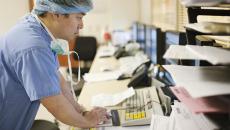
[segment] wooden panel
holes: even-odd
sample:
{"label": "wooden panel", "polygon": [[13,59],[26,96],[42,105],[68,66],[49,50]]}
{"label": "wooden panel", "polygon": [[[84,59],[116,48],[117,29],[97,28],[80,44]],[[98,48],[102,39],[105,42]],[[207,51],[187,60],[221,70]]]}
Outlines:
{"label": "wooden panel", "polygon": [[34,4],[34,0],[30,0],[28,1],[29,7],[29,11],[31,12],[33,8]]}

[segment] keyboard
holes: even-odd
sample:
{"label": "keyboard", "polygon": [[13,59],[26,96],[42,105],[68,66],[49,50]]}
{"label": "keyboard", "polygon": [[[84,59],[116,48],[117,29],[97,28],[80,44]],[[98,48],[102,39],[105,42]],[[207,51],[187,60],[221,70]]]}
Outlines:
{"label": "keyboard", "polygon": [[111,112],[113,125],[116,126],[120,126],[118,125],[125,126],[130,126],[143,125],[147,125],[151,123],[151,118],[152,114],[161,115],[163,115],[162,107],[161,106],[156,89],[155,87],[148,87],[146,88],[136,89],[136,94],[133,96],[127,99],[126,100],[126,101],[122,103],[122,105],[121,109],[113,110]]}

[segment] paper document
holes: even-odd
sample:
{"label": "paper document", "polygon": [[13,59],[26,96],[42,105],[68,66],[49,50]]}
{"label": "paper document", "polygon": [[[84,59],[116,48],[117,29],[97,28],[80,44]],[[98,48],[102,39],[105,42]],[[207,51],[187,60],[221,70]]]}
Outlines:
{"label": "paper document", "polygon": [[101,81],[114,80],[118,79],[118,76],[119,78],[122,74],[123,73],[119,70],[114,70],[116,71],[109,71],[94,73],[88,73],[83,76],[84,80],[87,82],[96,82]]}
{"label": "paper document", "polygon": [[215,33],[219,34],[220,33],[229,34],[230,32],[230,23],[224,23],[208,22],[198,22],[200,23],[196,23],[188,24],[187,23],[186,28],[188,28],[204,33],[211,33],[211,34]]}
{"label": "paper document", "polygon": [[113,56],[115,52],[116,48],[115,50],[115,47],[109,46],[103,46],[105,47],[101,47],[98,51],[98,55],[97,53],[98,57],[106,57]]}
{"label": "paper document", "polygon": [[228,103],[221,100],[216,96],[212,97],[196,98],[192,98],[188,92],[182,87],[171,87],[171,88],[173,92],[182,103],[184,104],[194,113],[228,113],[230,112],[230,103],[228,106]]}
{"label": "paper document", "polygon": [[221,64],[230,64],[230,50],[214,47],[208,46],[199,46],[191,45],[187,45],[186,48],[193,53],[199,57],[201,57],[201,59],[205,59],[206,60],[214,65]]}
{"label": "paper document", "polygon": [[204,114],[200,113],[201,114],[194,114],[190,111],[189,110],[186,106],[181,103],[177,102],[174,102],[174,106],[172,106],[172,112],[170,116],[170,120],[172,115],[174,120],[174,121],[176,130],[214,130],[219,129],[219,126],[218,126],[213,122],[207,118]]}
{"label": "paper document", "polygon": [[169,127],[168,129],[169,125],[169,117],[168,116],[154,115],[153,113],[150,127],[150,130],[169,130]]}
{"label": "paper document", "polygon": [[163,57],[163,58],[168,59],[184,59],[188,60],[201,59],[200,57],[189,51],[188,50],[185,46],[181,45],[170,45],[170,46],[165,53]]}
{"label": "paper document", "polygon": [[163,67],[170,73],[177,86],[180,86],[185,88],[192,97],[202,97],[220,95],[225,95],[230,94],[230,79],[229,81],[230,73],[230,69],[229,67],[219,66],[204,67],[194,66],[190,66],[170,65],[164,65]]}
{"label": "paper document", "polygon": [[188,45],[184,46],[180,45],[171,45],[164,55],[163,57],[167,59],[181,59],[192,60],[190,59],[199,60],[205,60],[213,64],[213,65],[222,64],[226,65],[230,64],[230,50],[225,49],[221,48],[214,47],[208,46],[204,46]]}
{"label": "paper document", "polygon": [[209,35],[206,37],[212,38],[212,39],[221,41],[225,42],[230,43],[230,36],[215,36]]}
{"label": "paper document", "polygon": [[186,6],[213,6],[221,3],[230,2],[229,0],[181,0],[182,4],[184,4]]}
{"label": "paper document", "polygon": [[230,36],[215,36],[210,35],[206,36],[212,39],[214,39],[217,44],[222,46],[224,48],[230,48]]}
{"label": "paper document", "polygon": [[126,99],[134,95],[135,93],[134,89],[131,86],[130,88],[122,92],[114,94],[105,94],[103,93],[93,96],[91,102],[91,106],[98,106],[102,107],[109,106],[114,106],[120,103]]}

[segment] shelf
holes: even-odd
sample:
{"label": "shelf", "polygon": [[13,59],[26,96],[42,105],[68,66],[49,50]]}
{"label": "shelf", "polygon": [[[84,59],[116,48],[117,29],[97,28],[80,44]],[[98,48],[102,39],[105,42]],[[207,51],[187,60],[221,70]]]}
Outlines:
{"label": "shelf", "polygon": [[[230,16],[230,10],[224,9],[204,9],[200,7],[188,7],[188,11],[187,9],[188,15],[188,20],[190,24],[198,24],[197,21],[198,16],[202,15],[211,16]],[[218,33],[213,33],[213,31],[208,32],[205,33],[201,31],[200,32],[198,28],[197,30],[195,26],[191,26],[193,27],[186,28],[187,41],[189,45],[190,44],[194,45],[195,42],[196,44],[196,36],[199,35],[212,35],[225,36],[229,36],[230,34],[228,29],[228,31],[223,33],[224,32]],[[229,25],[228,23],[227,26]]]}
{"label": "shelf", "polygon": [[183,1],[182,3],[187,7],[217,7],[228,8],[230,7],[230,3],[229,1],[225,1],[225,2],[222,0],[223,1],[219,0],[214,0],[204,1],[206,2],[202,1],[196,0],[191,1],[193,0],[189,0],[185,1],[187,0],[181,0]]}

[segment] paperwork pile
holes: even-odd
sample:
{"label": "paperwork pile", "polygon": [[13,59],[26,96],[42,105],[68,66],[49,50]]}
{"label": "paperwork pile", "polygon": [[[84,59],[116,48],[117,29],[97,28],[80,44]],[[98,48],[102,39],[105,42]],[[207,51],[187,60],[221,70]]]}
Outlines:
{"label": "paperwork pile", "polygon": [[219,126],[206,117],[205,115],[201,113],[199,114],[194,114],[189,110],[181,103],[175,101],[173,106],[172,107],[172,111],[170,117],[159,116],[157,115],[153,115],[152,118],[150,129],[151,130],[214,130],[219,129]]}
{"label": "paperwork pile", "polygon": [[116,48],[112,46],[104,46],[100,47],[100,49],[98,51],[98,52],[97,56],[100,57],[108,57],[113,56],[116,50]]}
{"label": "paperwork pile", "polygon": [[[230,113],[230,97],[229,99],[230,91],[230,66],[193,66],[171,65],[164,65],[163,67],[169,72],[176,85],[176,86],[171,88],[174,94],[182,102],[174,104],[168,123],[168,130],[181,130],[185,129],[196,130],[211,130],[218,129],[220,126],[225,128],[229,128],[229,118],[221,119],[222,124],[219,126],[213,123],[207,115],[211,114],[216,116],[221,115],[226,115]],[[201,60],[205,60],[215,65],[230,65],[230,50],[215,47],[205,46],[200,46],[188,45],[184,46],[176,45],[171,45],[164,55],[164,58],[175,59]],[[228,126],[224,125],[227,124]]]}
{"label": "paperwork pile", "polygon": [[167,50],[163,57],[167,59],[180,59],[189,60],[194,59],[201,60],[205,60],[213,64],[214,65],[221,64],[226,65],[230,64],[230,50],[220,48],[209,46],[205,46],[187,45],[186,46],[180,45],[171,45]]}
{"label": "paperwork pile", "polygon": [[230,94],[230,79],[229,81],[230,73],[230,69],[229,67],[219,66],[204,67],[196,66],[191,66],[171,65],[164,65],[164,67],[171,75],[176,84],[176,86],[180,86],[185,88],[191,96],[195,98],[202,97],[224,95]]}
{"label": "paperwork pile", "polygon": [[184,4],[186,6],[213,6],[224,3],[230,3],[230,0],[181,0],[182,4]]}
{"label": "paperwork pile", "polygon": [[194,30],[196,30],[202,33],[209,33],[213,34],[215,33],[219,34],[217,33],[229,34],[230,32],[230,25],[229,23],[225,23],[209,22],[201,22],[197,23],[188,24],[184,27]]}
{"label": "paperwork pile", "polygon": [[100,72],[96,73],[88,73],[83,76],[84,80],[87,82],[97,82],[101,81],[114,80],[118,79],[122,74],[123,73],[119,70],[117,70],[113,71]]}
{"label": "paperwork pile", "polygon": [[91,105],[94,106],[98,106],[102,107],[109,106],[114,106],[120,103],[126,99],[134,95],[135,93],[134,89],[132,87],[130,88],[125,91],[119,93],[113,94],[105,94],[103,93],[93,96],[91,102],[92,100]]}

